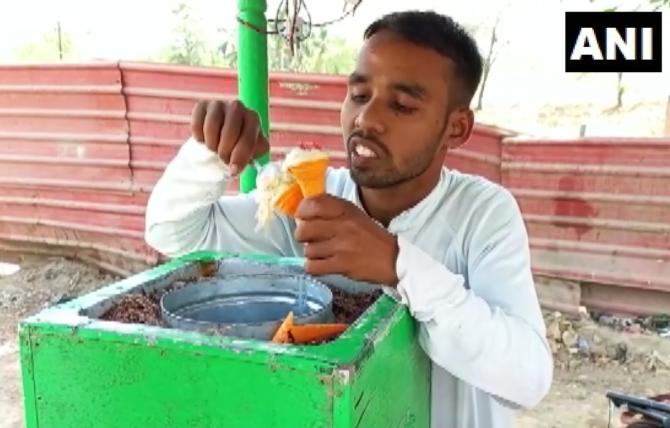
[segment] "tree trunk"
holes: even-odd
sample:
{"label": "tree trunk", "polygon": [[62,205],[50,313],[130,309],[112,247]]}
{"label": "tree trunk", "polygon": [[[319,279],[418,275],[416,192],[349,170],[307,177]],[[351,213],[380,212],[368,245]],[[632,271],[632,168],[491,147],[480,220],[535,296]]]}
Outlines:
{"label": "tree trunk", "polygon": [[621,73],[617,73],[617,103],[616,107],[617,109],[622,107],[623,106],[622,99],[624,91],[624,88],[622,84],[622,77],[623,73],[619,72]]}
{"label": "tree trunk", "polygon": [[487,82],[492,65],[495,60],[494,55],[494,49],[497,42],[497,38],[496,34],[497,26],[499,21],[500,20],[496,19],[492,30],[488,53],[483,67],[483,73],[480,90],[478,97],[476,109],[478,111],[482,109],[483,105],[483,98]]}
{"label": "tree trunk", "polygon": [[58,42],[59,58],[61,60],[63,60],[63,55],[62,36],[61,23],[59,20],[57,23]]}
{"label": "tree trunk", "polygon": [[668,96],[667,103],[666,112],[665,129],[664,133],[665,137],[670,137],[670,96]]}

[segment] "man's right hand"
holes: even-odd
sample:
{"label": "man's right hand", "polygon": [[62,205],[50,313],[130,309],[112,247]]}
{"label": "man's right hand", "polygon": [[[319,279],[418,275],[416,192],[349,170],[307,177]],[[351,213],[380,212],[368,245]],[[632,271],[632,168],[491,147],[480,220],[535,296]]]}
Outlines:
{"label": "man's right hand", "polygon": [[219,158],[230,168],[230,173],[234,176],[238,174],[253,160],[269,151],[269,144],[261,130],[259,118],[256,112],[247,108],[238,100],[228,102],[213,100],[211,101],[199,101],[193,109],[191,122],[192,134],[197,141],[203,143],[212,151],[218,154]]}

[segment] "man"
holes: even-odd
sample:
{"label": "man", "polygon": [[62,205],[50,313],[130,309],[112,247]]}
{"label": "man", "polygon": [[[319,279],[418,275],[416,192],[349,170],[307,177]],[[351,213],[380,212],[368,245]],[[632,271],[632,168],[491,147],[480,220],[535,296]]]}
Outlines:
{"label": "man", "polygon": [[446,152],[463,144],[470,137],[475,120],[469,105],[481,77],[482,62],[475,43],[459,25],[447,17],[430,12],[404,12],[387,15],[369,26],[340,112],[348,169],[329,169],[325,195],[305,199],[298,208],[297,221],[278,215],[273,219],[267,234],[254,231],[256,203],[252,195],[223,196],[227,174],[236,174],[256,156],[268,151],[268,143],[259,130],[258,117],[239,103],[201,102],[195,107],[192,120],[193,138],[186,142],[155,187],[147,208],[146,239],[157,250],[172,256],[200,249],[269,253],[286,256],[305,256],[305,270],[313,275],[338,274],[395,287],[402,301],[420,324],[420,343],[432,362],[432,428],[501,428],[513,426],[513,408],[530,408],[547,394],[552,379],[552,360],[531,273],[527,233],[518,206],[509,192],[487,180],[443,168]]}

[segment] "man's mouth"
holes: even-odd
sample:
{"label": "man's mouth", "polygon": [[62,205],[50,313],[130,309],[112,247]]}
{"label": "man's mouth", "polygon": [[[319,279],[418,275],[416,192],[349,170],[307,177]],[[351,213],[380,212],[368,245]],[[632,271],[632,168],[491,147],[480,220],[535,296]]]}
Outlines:
{"label": "man's mouth", "polygon": [[350,146],[350,151],[356,156],[360,158],[371,159],[379,158],[378,149],[373,145],[369,143],[364,139],[359,137],[355,137],[351,139]]}
{"label": "man's mouth", "polygon": [[363,145],[358,144],[360,145],[356,145],[354,152],[359,156],[362,157],[369,158],[373,158],[377,157],[376,153],[369,148]]}

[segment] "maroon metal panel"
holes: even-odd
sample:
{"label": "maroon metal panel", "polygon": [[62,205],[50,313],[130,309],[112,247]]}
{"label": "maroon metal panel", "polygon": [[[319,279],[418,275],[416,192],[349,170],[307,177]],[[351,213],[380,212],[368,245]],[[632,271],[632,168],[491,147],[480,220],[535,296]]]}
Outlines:
{"label": "maroon metal panel", "polygon": [[[130,127],[131,159],[135,180],[144,188],[151,188],[167,161],[173,157],[177,149],[190,135],[189,123],[191,111],[195,102],[200,99],[234,99],[237,89],[237,75],[233,72],[217,69],[130,63],[122,63],[124,90],[127,101]],[[341,76],[307,75],[275,73],[270,75],[270,106],[271,140],[274,151],[279,154],[285,152],[284,148],[293,147],[303,142],[317,142],[333,153],[334,165],[342,165],[344,159],[343,146],[339,117],[340,105],[346,93],[346,80]],[[499,183],[500,141],[506,133],[491,127],[477,126],[472,138],[465,147],[450,154],[447,164],[463,171],[483,175]]]}
{"label": "maroon metal panel", "polygon": [[500,167],[501,161],[501,142],[504,137],[512,136],[511,132],[494,127],[477,124],[471,137],[463,146],[448,153],[446,163],[448,167],[458,170],[462,172],[480,175],[494,182],[501,183]]}
{"label": "maroon metal panel", "polygon": [[121,73],[117,63],[96,63],[92,64],[0,66],[0,238],[3,248],[29,248],[33,251],[47,251],[46,246],[84,250],[102,263],[127,260],[153,262],[158,258],[143,242],[143,215],[146,198],[134,191],[130,163],[129,136],[125,101],[122,91]]}
{"label": "maroon metal panel", "polygon": [[618,286],[670,291],[670,139],[597,139],[546,141],[523,139],[506,139],[503,143],[502,170],[503,183],[516,197],[522,209],[530,234],[534,268],[538,273],[558,277]]}
{"label": "maroon metal panel", "polygon": [[[98,63],[86,65],[0,66],[0,249],[23,248],[44,252],[43,246],[67,248],[108,268],[127,260],[137,270],[141,263],[155,263],[159,257],[144,244],[142,235],[144,210],[149,192],[178,147],[188,138],[190,112],[196,99],[233,99],[238,89],[235,71],[138,63]],[[509,188],[520,203],[530,234],[534,268],[537,273],[582,281],[666,291],[670,291],[670,191],[667,185],[670,174],[670,140],[630,139],[551,141],[512,139],[508,131],[478,124],[469,142],[448,154],[447,165],[460,171],[482,175]],[[278,158],[300,142],[317,142],[330,151],[335,166],[345,162],[338,112],[347,88],[344,77],[272,73],[270,80],[270,109],[273,158]],[[227,193],[236,193],[237,182],[231,184]],[[619,300],[604,305],[620,305]]]}

